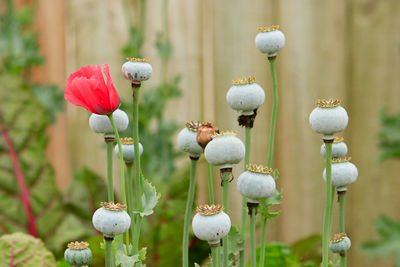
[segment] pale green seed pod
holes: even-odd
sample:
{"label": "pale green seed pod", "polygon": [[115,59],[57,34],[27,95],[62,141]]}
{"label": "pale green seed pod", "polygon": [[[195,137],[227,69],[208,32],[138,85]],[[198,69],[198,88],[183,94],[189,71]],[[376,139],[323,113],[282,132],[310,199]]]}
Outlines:
{"label": "pale green seed pod", "polygon": [[[122,149],[123,159],[125,163],[131,163],[135,160],[134,145],[134,140],[131,138],[121,138],[121,145]],[[118,144],[116,144],[114,149],[114,153],[119,160],[119,156],[120,157]],[[138,143],[139,147],[139,155],[141,156],[143,152],[143,147],[141,143]]]}
{"label": "pale green seed pod", "polygon": [[220,239],[224,238],[229,233],[231,226],[231,221],[228,215],[223,211],[223,207],[220,205],[203,205],[198,207],[197,208],[197,213],[194,217],[192,221],[192,226],[194,235],[201,240],[207,241],[211,246],[218,246],[220,243]]}
{"label": "pale green seed pod", "polygon": [[309,117],[309,122],[312,129],[318,133],[323,134],[325,139],[334,139],[333,134],[344,130],[348,123],[348,115],[345,109],[340,106],[340,100],[328,99],[330,100],[318,100],[316,103],[317,107],[312,111]]}
{"label": "pale green seed pod", "polygon": [[[332,186],[337,187],[336,191],[345,191],[347,190],[347,186],[353,183],[357,180],[358,175],[358,171],[356,166],[353,163],[349,162],[350,158],[343,158],[339,159],[333,159],[332,162],[332,170],[331,168],[332,177],[331,175],[332,181]],[[324,180],[326,180],[326,169],[324,169],[323,176]]]}
{"label": "pale green seed pod", "polygon": [[89,264],[92,258],[92,253],[90,249],[88,248],[89,244],[86,242],[81,242],[75,241],[77,242],[72,242],[68,244],[68,248],[65,250],[64,254],[64,258],[68,264],[75,266],[84,266]]}
{"label": "pale green seed pod", "polygon": [[[345,143],[343,138],[341,138],[335,137],[334,141],[332,144],[332,158],[343,158],[347,155],[348,149],[346,143]],[[326,149],[325,144],[326,143],[322,144],[320,152],[323,157],[325,158],[326,156]]]}
{"label": "pale green seed pod", "polygon": [[255,82],[255,77],[248,77],[250,78],[237,79],[232,81],[233,85],[227,93],[226,98],[228,105],[233,109],[239,111],[244,115],[250,115],[254,114],[254,110],[259,108],[264,102],[265,98],[265,94],[263,88]]}
{"label": "pale green seed pod", "polygon": [[125,62],[123,65],[121,70],[123,75],[126,79],[130,80],[133,82],[141,82],[150,79],[150,78],[152,74],[152,66],[148,63],[149,61],[148,59],[130,58],[127,59],[130,61]]}
{"label": "pale green seed pod", "polygon": [[330,240],[329,249],[334,253],[340,254],[344,254],[346,251],[350,249],[351,245],[351,241],[344,232],[339,234],[335,234]]}
{"label": "pale green seed pod", "polygon": [[272,173],[272,169],[258,165],[253,164],[246,166],[247,170],[240,175],[237,181],[237,187],[242,196],[247,197],[247,202],[252,203],[259,203],[259,199],[267,198],[276,192],[276,184],[274,179],[271,175]]}
{"label": "pale green seed pod", "polygon": [[101,202],[102,207],[96,210],[92,218],[93,225],[97,231],[103,233],[104,237],[112,238],[125,232],[129,229],[131,223],[131,219],[127,212],[123,210],[127,207],[126,206],[118,203],[115,204],[111,202]]}
{"label": "pale green seed pod", "polygon": [[191,158],[198,159],[203,152],[203,148],[198,144],[197,139],[197,131],[200,126],[200,123],[194,122],[190,122],[185,124],[185,128],[182,129],[179,133],[177,139],[178,147],[185,152],[188,153]]}
{"label": "pale green seed pod", "polygon": [[210,164],[221,167],[219,169],[232,168],[232,164],[237,164],[244,158],[245,154],[245,146],[241,140],[237,138],[234,132],[221,132],[220,133],[213,135],[212,139],[207,145],[204,151],[205,158]]}
{"label": "pale green seed pod", "polygon": [[260,50],[261,53],[266,53],[269,57],[276,56],[277,52],[281,50],[284,47],[285,43],[285,38],[284,34],[280,31],[278,30],[280,26],[276,25],[275,26],[267,27],[262,27],[258,28],[259,33],[257,35],[255,39],[255,43],[256,47]]}
{"label": "pale green seed pod", "polygon": [[[89,125],[92,130],[96,133],[102,133],[106,135],[107,136],[114,136],[114,132],[110,121],[108,117],[109,116],[104,115],[92,114],[89,119]],[[119,109],[118,109],[114,111],[113,116],[114,122],[118,131],[121,132],[127,129],[129,123],[129,119],[127,114],[123,111]]]}

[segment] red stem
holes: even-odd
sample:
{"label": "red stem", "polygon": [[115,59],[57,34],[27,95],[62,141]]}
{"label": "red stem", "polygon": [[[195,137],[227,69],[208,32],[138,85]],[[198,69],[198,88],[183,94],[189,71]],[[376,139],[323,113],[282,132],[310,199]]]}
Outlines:
{"label": "red stem", "polygon": [[25,182],[24,176],[20,165],[18,156],[15,150],[10,136],[1,119],[0,120],[0,129],[8,150],[9,155],[12,161],[15,174],[20,189],[21,195],[21,200],[25,210],[28,221],[28,228],[29,232],[32,236],[37,237],[37,233],[35,221],[32,210],[30,201],[29,192]]}

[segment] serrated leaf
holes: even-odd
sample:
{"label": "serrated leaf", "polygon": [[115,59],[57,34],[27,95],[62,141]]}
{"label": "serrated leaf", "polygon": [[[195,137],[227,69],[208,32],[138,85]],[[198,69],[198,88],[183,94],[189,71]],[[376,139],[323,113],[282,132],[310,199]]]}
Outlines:
{"label": "serrated leaf", "polygon": [[229,260],[232,262],[236,259],[239,253],[239,251],[244,249],[244,243],[241,239],[241,238],[239,230],[236,226],[232,226],[228,235],[228,239],[229,249],[228,248],[229,254]]}
{"label": "serrated leaf", "polygon": [[54,267],[56,266],[56,262],[54,257],[51,252],[47,250],[42,241],[27,234],[21,233],[15,233],[10,235],[3,235],[0,239],[0,252],[1,266],[33,266]]}
{"label": "serrated leaf", "polygon": [[151,215],[154,211],[155,206],[156,206],[161,195],[157,193],[156,189],[147,179],[142,176],[142,185],[143,193],[142,197],[143,209],[140,213],[141,216],[147,216]]}
{"label": "serrated leaf", "polygon": [[268,198],[264,199],[263,198],[260,202],[259,209],[264,218],[271,219],[276,218],[280,213],[280,211],[270,211],[269,208],[271,206],[280,204],[281,199],[282,197],[282,193],[278,191],[275,192],[275,193]]}
{"label": "serrated leaf", "polygon": [[113,243],[113,249],[115,261],[116,266],[126,267],[130,267],[135,266],[136,263],[140,262],[145,260],[146,256],[147,248],[143,248],[136,254],[131,256],[127,254],[127,250],[125,245],[124,243],[118,241],[122,241],[122,235],[120,235],[117,241],[116,239]]}

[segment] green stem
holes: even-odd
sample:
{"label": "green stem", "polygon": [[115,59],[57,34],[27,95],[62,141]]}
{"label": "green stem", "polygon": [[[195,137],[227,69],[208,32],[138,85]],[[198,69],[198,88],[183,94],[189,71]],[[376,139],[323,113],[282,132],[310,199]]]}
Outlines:
{"label": "green stem", "polygon": [[[345,193],[347,192],[343,191],[345,192],[338,192],[339,206],[339,225],[340,233],[345,233],[345,222],[344,205]],[[345,252],[342,256],[341,254],[340,262],[340,266],[342,267],[346,267],[347,263],[347,260]]]}
{"label": "green stem", "polygon": [[270,128],[269,143],[269,148],[268,159],[267,166],[271,168],[274,150],[274,142],[276,123],[277,116],[278,102],[278,90],[276,70],[275,57],[270,57],[269,59],[270,65],[270,69],[272,78],[273,96],[273,102],[271,120]]}
{"label": "green stem", "polygon": [[219,261],[218,248],[220,247],[216,246],[211,246],[211,250],[212,256],[213,267],[219,267]]}
{"label": "green stem", "polygon": [[329,241],[330,233],[331,229],[330,228],[331,222],[330,221],[332,212],[331,209],[332,186],[331,175],[331,161],[332,147],[332,143],[325,142],[326,152],[326,197],[324,215],[323,237],[322,238],[322,267],[327,267],[329,260]]}
{"label": "green stem", "polygon": [[[276,124],[278,105],[278,87],[276,71],[275,57],[270,57],[268,58],[270,65],[270,69],[272,81],[273,97],[273,101],[271,119],[270,125],[269,146],[268,159],[267,163],[268,167],[272,168],[272,163],[274,150],[274,146],[275,134]],[[260,266],[264,266],[265,258],[266,236],[266,232],[267,218],[263,213],[262,220],[262,228],[261,230],[263,235],[261,241],[260,262]]]}
{"label": "green stem", "polygon": [[[222,172],[223,193],[223,204],[225,212],[228,214],[228,210],[229,204],[228,206],[229,186],[229,182],[232,173],[228,171],[223,171],[225,172]],[[228,246],[229,248],[228,240],[228,236],[225,236],[223,239],[223,265],[224,267],[228,267]]]}
{"label": "green stem", "polygon": [[183,267],[188,267],[189,265],[189,246],[188,248],[189,240],[189,224],[191,220],[191,214],[193,206],[195,191],[196,179],[196,175],[197,159],[191,159],[191,168],[190,173],[189,190],[188,195],[185,212],[184,225],[183,233],[182,250],[182,257]]}
{"label": "green stem", "polygon": [[264,266],[265,264],[265,256],[266,238],[266,234],[267,218],[264,216],[262,216],[261,236],[261,242],[260,249],[261,247],[260,256],[260,261],[259,266]]}
{"label": "green stem", "polygon": [[135,187],[136,203],[138,214],[137,212],[136,219],[135,232],[133,242],[133,253],[136,254],[138,253],[140,233],[142,220],[142,217],[140,213],[142,210],[142,185],[141,180],[142,182],[141,173],[141,161],[139,151],[139,91],[141,84],[136,84],[132,83],[133,95],[133,103],[134,107],[133,110],[133,135],[134,143],[135,165]]}
{"label": "green stem", "polygon": [[114,202],[114,192],[113,183],[112,164],[113,145],[113,142],[111,141],[106,141],[107,151],[107,172],[108,190],[108,202]]}
{"label": "green stem", "polygon": [[[246,197],[242,196],[242,204],[241,215],[240,230],[240,234],[241,242],[245,243],[245,231],[246,227],[247,209],[247,201]],[[246,167],[250,162],[251,140],[251,128],[246,126],[245,131],[245,152],[244,169],[246,172]],[[239,265],[240,267],[244,267],[245,263],[245,258],[244,249],[243,249],[239,251]]]}
{"label": "green stem", "polygon": [[[121,181],[121,185],[122,201],[125,206],[127,203],[126,193],[125,188],[125,176],[123,155],[122,151],[122,147],[119,134],[113,118],[112,114],[108,115],[108,116],[112,125],[113,130],[116,137],[116,140],[118,145],[119,153],[120,165]],[[125,243],[128,248],[129,246],[129,235],[127,231],[125,234]]]}
{"label": "green stem", "polygon": [[105,241],[105,267],[111,267],[113,266],[112,259],[112,240],[104,239]]}
{"label": "green stem", "polygon": [[[130,237],[133,242],[134,238],[135,220],[134,212],[133,212],[135,208],[134,205],[133,194],[133,190],[132,171],[132,163],[127,163],[126,166],[126,177],[127,195],[128,209],[128,213],[131,218],[130,233]],[[133,251],[128,251],[128,253],[133,253]]]}
{"label": "green stem", "polygon": [[210,204],[214,204],[214,198],[213,181],[212,167],[211,164],[208,162],[206,162],[207,168],[208,183],[209,199]]}
{"label": "green stem", "polygon": [[[255,211],[256,213],[256,209],[254,206],[251,210],[250,221],[250,233],[251,251],[251,258],[250,256],[251,262],[251,267],[256,267],[256,226],[255,219],[256,221],[256,216]],[[262,266],[261,264],[260,266]]]}

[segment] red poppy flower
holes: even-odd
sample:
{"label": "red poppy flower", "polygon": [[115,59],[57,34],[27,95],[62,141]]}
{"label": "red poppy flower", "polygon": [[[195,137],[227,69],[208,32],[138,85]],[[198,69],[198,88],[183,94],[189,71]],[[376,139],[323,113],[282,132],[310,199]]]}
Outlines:
{"label": "red poppy flower", "polygon": [[[120,98],[113,84],[113,80],[109,73],[109,65],[104,63],[101,67],[100,65],[91,65],[83,67],[70,75],[67,81],[64,97],[65,99],[75,105],[83,107],[93,113],[104,115],[112,114],[120,105]],[[103,75],[103,72],[105,74],[107,81],[105,82]]]}

